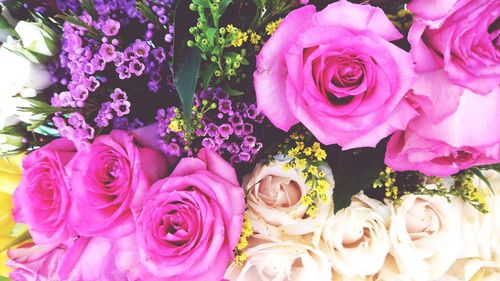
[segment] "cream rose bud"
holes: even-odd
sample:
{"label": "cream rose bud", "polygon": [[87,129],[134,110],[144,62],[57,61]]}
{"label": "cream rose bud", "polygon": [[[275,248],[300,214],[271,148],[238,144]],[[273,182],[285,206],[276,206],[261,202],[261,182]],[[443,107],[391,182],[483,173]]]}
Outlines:
{"label": "cream rose bud", "polygon": [[[278,155],[269,163],[258,163],[250,175],[245,178],[243,185],[247,193],[247,203],[249,210],[249,216],[252,222],[254,231],[268,237],[277,238],[282,238],[288,235],[302,235],[318,231],[332,206],[331,200],[327,203],[317,202],[318,209],[315,215],[311,217],[306,214],[308,207],[301,202],[301,198],[306,195],[310,188],[307,184],[299,169],[286,169],[283,166],[291,160],[283,155]],[[329,197],[334,184],[333,177],[330,167],[324,166],[319,169],[324,171],[327,179],[330,184]]]}
{"label": "cream rose bud", "polygon": [[401,205],[393,208],[391,216],[390,237],[392,245],[391,252],[401,273],[408,276],[415,281],[426,281],[433,280],[443,275],[455,261],[458,257],[462,250],[461,219],[461,205],[456,203],[449,203],[445,198],[438,196],[416,195],[407,195],[402,197]]}
{"label": "cream rose bud", "polygon": [[[318,250],[306,245],[290,241],[283,242],[266,242],[247,249],[246,251],[248,258],[243,266],[238,266],[233,263],[229,266],[225,274],[225,278],[232,281],[301,281],[305,280],[324,281],[332,281],[332,273],[329,261],[325,254]],[[250,241],[251,245],[254,242]]]}
{"label": "cream rose bud", "polygon": [[25,49],[50,57],[55,55],[58,51],[57,43],[52,32],[44,28],[41,24],[32,22],[21,21],[16,24],[15,30],[21,39],[22,45]]}
{"label": "cream rose bud", "polygon": [[334,215],[331,211],[321,230],[321,236],[313,240],[314,245],[319,249],[327,254],[335,272],[343,276],[343,279],[350,280],[356,276],[362,277],[375,274],[380,270],[389,251],[390,245],[388,232],[386,225],[388,222],[389,207],[378,201],[361,194],[354,197],[350,206],[340,211]]}

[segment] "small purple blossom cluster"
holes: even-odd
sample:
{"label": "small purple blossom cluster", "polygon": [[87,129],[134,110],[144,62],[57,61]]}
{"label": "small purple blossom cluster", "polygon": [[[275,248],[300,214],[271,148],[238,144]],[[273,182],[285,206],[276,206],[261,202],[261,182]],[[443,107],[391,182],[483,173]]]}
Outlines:
{"label": "small purple blossom cluster", "polygon": [[183,122],[181,118],[180,110],[175,107],[171,107],[166,109],[160,109],[157,111],[156,120],[158,123],[158,132],[161,139],[159,143],[159,149],[163,152],[168,156],[175,157],[180,157],[184,155],[192,156],[194,151],[189,147],[188,142],[185,137],[185,133],[182,129],[180,123]]}
{"label": "small purple blossom cluster", "polygon": [[124,91],[117,87],[110,96],[112,100],[111,102],[105,102],[101,104],[101,107],[96,118],[93,120],[96,122],[97,126],[101,128],[109,126],[109,121],[114,118],[113,111],[118,117],[122,117],[130,113],[130,108],[131,104],[128,100],[128,96]]}
{"label": "small purple blossom cluster", "polygon": [[255,125],[263,123],[264,117],[258,110],[256,104],[250,104],[240,101],[233,104],[233,100],[229,99],[229,95],[220,88],[215,89],[209,88],[199,93],[199,99],[215,103],[217,106],[216,110],[208,112],[202,120],[203,128],[200,135],[202,139],[201,145],[206,148],[218,151],[223,156],[227,157],[231,163],[249,162],[253,161],[264,145],[254,136]]}
{"label": "small purple blossom cluster", "polygon": [[129,121],[129,119],[125,117],[118,117],[113,119],[113,129],[118,129],[125,130],[129,131],[144,127],[144,123],[137,118],[135,118],[131,121]]}
{"label": "small purple blossom cluster", "polygon": [[[248,104],[240,101],[233,104],[228,95],[220,88],[214,89],[210,88],[199,93],[195,100],[195,109],[197,109],[193,114],[194,140],[186,140],[186,132],[183,131],[183,121],[180,116],[180,110],[174,107],[168,108],[167,110],[159,109],[157,116],[159,134],[162,139],[160,146],[161,149],[166,155],[178,157],[185,154],[193,154],[192,148],[203,147],[216,151],[232,163],[250,162],[253,161],[264,145],[254,136],[255,126],[263,123],[264,116],[259,113],[255,104]],[[206,109],[208,104],[213,105]]]}
{"label": "small purple blossom cluster", "polygon": [[[169,16],[175,1],[171,0],[154,1],[150,7],[162,26],[160,27],[150,22],[140,14],[135,5],[135,1],[96,1],[95,6],[99,16],[93,19],[86,11],[76,10],[83,14],[77,18],[85,25],[83,26],[68,22],[64,22],[61,44],[61,52],[57,61],[49,66],[53,82],[66,89],[53,95],[51,102],[53,106],[63,108],[72,108],[90,124],[84,123],[90,127],[95,126],[102,128],[109,126],[114,119],[123,117],[130,113],[132,103],[126,93],[136,96],[146,91],[156,93],[162,90],[173,91],[172,69],[168,63],[173,55],[173,28]],[[126,39],[128,35],[123,32],[124,28],[129,28],[128,24],[139,24],[147,27],[144,33],[143,39]],[[61,122],[66,117],[61,114],[55,114],[59,121],[54,123],[59,130],[65,130],[68,135],[67,127],[73,127],[71,123]],[[92,139],[91,134],[84,138],[69,137],[77,142]],[[168,44],[161,43],[156,47],[154,38],[158,38],[157,31],[163,36],[157,41],[164,41]],[[116,84],[120,83],[121,90],[111,88],[106,84]],[[125,80],[132,80],[129,84]],[[74,127],[74,132],[79,129]],[[94,124],[88,120],[94,120]]]}
{"label": "small purple blossom cluster", "polygon": [[94,138],[95,129],[86,123],[84,116],[78,112],[74,112],[69,114],[68,122],[66,123],[65,119],[61,117],[57,116],[53,118],[53,123],[58,129],[61,136],[70,140],[74,142],[78,150],[88,151],[90,147],[89,141]]}

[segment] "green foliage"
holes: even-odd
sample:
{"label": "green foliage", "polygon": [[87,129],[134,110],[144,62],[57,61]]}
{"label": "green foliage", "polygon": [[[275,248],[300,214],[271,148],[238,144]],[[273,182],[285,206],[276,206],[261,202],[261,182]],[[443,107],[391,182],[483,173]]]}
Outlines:
{"label": "green foliage", "polygon": [[138,12],[139,12],[147,19],[151,22],[158,26],[158,27],[165,28],[165,26],[160,23],[158,17],[156,16],[148,5],[148,3],[144,0],[137,0],[136,3],[136,8]]}
{"label": "green foliage", "polygon": [[253,0],[253,1],[257,8],[257,12],[252,22],[251,27],[256,30],[258,30],[265,26],[269,22],[279,16],[287,13],[292,10],[293,6],[293,1],[287,0]]}
{"label": "green foliage", "polygon": [[176,31],[174,35],[174,56],[173,60],[174,74],[174,82],[180,99],[182,104],[182,109],[185,123],[190,127],[192,115],[192,106],[197,84],[201,61],[201,54],[199,49],[195,48],[189,48],[186,43],[188,39],[189,34],[187,31],[189,24],[189,20],[188,19],[193,18],[189,9],[190,0],[179,0],[176,9],[174,23],[174,27]]}
{"label": "green foliage", "polygon": [[192,39],[187,42],[188,46],[198,48],[201,52],[202,59],[206,62],[203,66],[202,76],[203,86],[205,88],[211,85],[218,85],[222,84],[229,94],[234,96],[243,94],[241,92],[232,90],[228,83],[228,81],[238,76],[241,72],[241,66],[250,64],[245,57],[247,53],[241,46],[248,41],[249,35],[247,31],[243,31],[233,25],[221,26],[220,19],[226,9],[232,2],[231,0],[193,0],[188,9],[198,12],[198,18],[195,26],[194,24],[188,29]]}
{"label": "green foliage", "polygon": [[10,25],[10,24],[1,13],[2,9],[1,5],[0,7],[0,30],[2,30],[6,32],[13,37],[19,38],[19,36],[15,30],[13,26]]}
{"label": "green foliage", "polygon": [[178,67],[175,71],[174,76],[174,83],[176,88],[182,104],[182,108],[184,119],[189,129],[190,128],[192,111],[193,101],[196,89],[198,74],[201,62],[201,58],[199,49],[193,48],[188,48],[184,54],[185,55]]}
{"label": "green foliage", "polygon": [[363,148],[344,151],[338,146],[332,146],[328,147],[328,162],[332,169],[335,182],[335,186],[333,195],[334,207],[334,211],[336,212],[350,205],[352,196],[370,187],[377,178],[380,173],[385,167],[384,160],[386,141],[382,141],[376,148]]}

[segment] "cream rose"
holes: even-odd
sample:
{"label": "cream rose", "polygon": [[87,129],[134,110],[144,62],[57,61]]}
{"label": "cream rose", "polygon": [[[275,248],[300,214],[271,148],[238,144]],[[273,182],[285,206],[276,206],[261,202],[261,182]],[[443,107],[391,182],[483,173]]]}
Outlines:
{"label": "cream rose", "polygon": [[461,206],[457,204],[451,204],[445,198],[437,196],[415,195],[407,195],[402,197],[402,202],[400,206],[394,208],[391,216],[390,237],[392,245],[391,252],[401,273],[410,277],[416,281],[428,281],[438,278],[443,275],[458,257],[462,250],[461,221]]}
{"label": "cream rose", "polygon": [[[482,180],[477,177],[473,178],[473,184],[484,197],[488,211],[485,215],[469,204],[460,200],[460,203],[463,207],[462,215],[463,219],[462,230],[464,249],[459,258],[478,258],[487,261],[500,261],[500,173],[493,170],[486,170],[482,172],[490,184],[492,189]],[[494,194],[490,191],[493,190]]]}
{"label": "cream rose", "polygon": [[247,249],[246,251],[248,258],[243,266],[238,266],[233,263],[228,268],[225,275],[225,278],[232,281],[301,281],[305,280],[324,281],[332,281],[332,276],[331,267],[328,259],[325,254],[318,250],[306,245],[290,241],[282,242],[266,242]]}
{"label": "cream rose", "polygon": [[354,276],[365,276],[372,275],[378,272],[383,265],[390,248],[389,236],[386,226],[388,223],[388,207],[381,202],[361,194],[354,197],[350,206],[340,211],[334,215],[332,211],[321,229],[321,236],[314,241],[314,245],[319,249],[327,254],[336,273],[345,276],[345,278],[354,278]]}
{"label": "cream rose", "polygon": [[[331,200],[327,203],[317,202],[318,210],[315,216],[311,217],[306,214],[307,207],[301,203],[301,197],[308,193],[310,188],[301,175],[301,171],[296,169],[284,169],[284,165],[290,160],[282,156],[276,156],[273,162],[266,164],[262,163],[258,164],[253,171],[244,181],[243,186],[247,193],[247,200],[249,211],[249,216],[252,222],[253,227],[256,232],[268,237],[278,238],[282,238],[288,235],[301,235],[310,233],[319,230],[329,210],[332,206]],[[329,167],[320,167],[326,174],[327,179],[333,188],[333,177]]]}
{"label": "cream rose", "polygon": [[497,275],[497,279],[487,279],[493,275],[491,273],[500,272],[500,264],[497,263],[484,261],[480,259],[462,259],[456,261],[450,268],[446,274],[434,281],[476,281],[493,280],[498,281],[500,276],[500,275]]}

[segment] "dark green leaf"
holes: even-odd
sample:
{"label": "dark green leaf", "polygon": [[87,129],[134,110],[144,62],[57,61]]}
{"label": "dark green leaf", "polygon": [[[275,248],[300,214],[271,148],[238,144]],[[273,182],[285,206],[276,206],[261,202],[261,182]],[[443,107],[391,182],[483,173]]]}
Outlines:
{"label": "dark green leaf", "polygon": [[486,184],[492,193],[493,194],[495,194],[493,189],[490,183],[487,178],[483,175],[482,171],[477,168],[470,168],[470,171],[473,173]]}
{"label": "dark green leaf", "polygon": [[192,36],[189,32],[189,27],[196,26],[197,16],[194,12],[189,9],[190,0],[179,0],[176,7],[174,19],[174,51],[173,64],[174,70],[178,69],[180,62],[184,56],[184,52],[188,49],[187,42]]}
{"label": "dark green leaf", "polygon": [[219,11],[222,15],[230,3],[232,3],[232,0],[221,0],[219,8]]}
{"label": "dark green leaf", "polygon": [[229,94],[229,95],[233,97],[240,96],[244,94],[244,92],[233,89],[227,85],[224,88],[225,92]]}
{"label": "dark green leaf", "polygon": [[212,46],[214,45],[214,41],[215,35],[217,31],[217,29],[213,28],[208,28],[207,33],[206,31],[208,41],[211,47]]}
{"label": "dark green leaf", "polygon": [[191,118],[193,101],[196,89],[198,75],[201,61],[201,56],[199,48],[193,47],[194,48],[189,48],[184,52],[184,56],[175,71],[174,78],[174,83],[181,101],[184,119],[188,127],[191,122]]}
{"label": "dark green leaf", "polygon": [[202,87],[204,88],[208,88],[209,85],[214,73],[217,69],[218,68],[217,64],[211,63],[213,64],[209,64],[207,68],[204,71],[203,78],[203,82]]}
{"label": "dark green leaf", "polygon": [[334,204],[334,211],[336,212],[350,205],[352,196],[372,186],[373,182],[378,176],[381,171],[385,168],[384,161],[386,142],[382,141],[376,148],[361,148],[342,151],[339,146],[332,146],[328,147],[328,161],[332,169],[335,183],[333,198]]}

